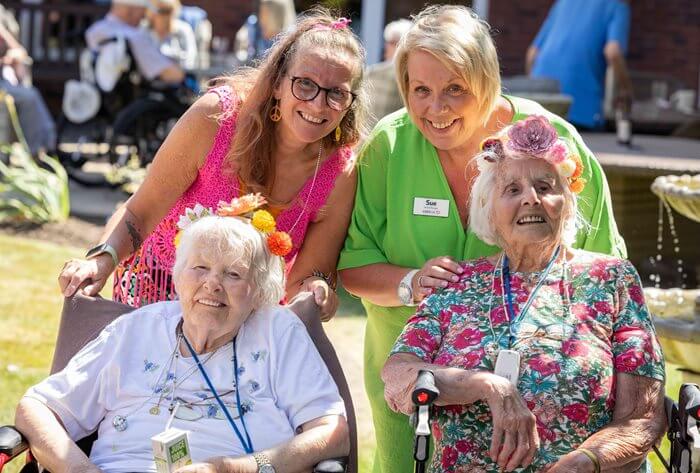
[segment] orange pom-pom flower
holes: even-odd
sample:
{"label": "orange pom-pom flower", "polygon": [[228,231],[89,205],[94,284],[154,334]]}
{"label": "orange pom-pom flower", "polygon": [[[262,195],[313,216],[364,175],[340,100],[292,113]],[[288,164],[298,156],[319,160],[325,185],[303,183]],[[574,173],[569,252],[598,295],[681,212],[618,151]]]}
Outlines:
{"label": "orange pom-pom flower", "polygon": [[569,157],[574,161],[576,165],[576,169],[572,175],[571,178],[573,179],[577,179],[582,175],[583,171],[583,164],[580,158],[577,154],[573,154]]}
{"label": "orange pom-pom flower", "polygon": [[570,190],[574,193],[578,194],[579,193],[584,189],[586,182],[586,180],[582,178],[580,178],[573,180],[570,184]]}
{"label": "orange pom-pom flower", "polygon": [[292,249],[293,245],[292,240],[289,234],[285,232],[281,231],[277,231],[270,234],[267,238],[267,243],[271,253],[278,256],[286,256]]}

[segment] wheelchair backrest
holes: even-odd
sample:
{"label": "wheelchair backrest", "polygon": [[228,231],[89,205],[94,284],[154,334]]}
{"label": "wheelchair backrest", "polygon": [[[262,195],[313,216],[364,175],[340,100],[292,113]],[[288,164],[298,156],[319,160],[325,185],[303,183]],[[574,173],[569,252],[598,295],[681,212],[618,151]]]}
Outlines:
{"label": "wheelchair backrest", "polygon": [[103,110],[109,115],[113,116],[139,96],[141,85],[146,82],[143,76],[138,69],[129,39],[123,36],[113,36],[100,41],[97,49],[93,50],[88,49],[81,58],[81,79],[95,85],[100,92]]}

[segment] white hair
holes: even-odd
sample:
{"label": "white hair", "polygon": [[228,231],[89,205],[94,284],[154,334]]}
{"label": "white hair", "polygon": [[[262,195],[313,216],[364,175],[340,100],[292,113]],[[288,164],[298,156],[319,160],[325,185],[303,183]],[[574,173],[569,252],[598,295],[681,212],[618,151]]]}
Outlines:
{"label": "white hair", "polygon": [[270,253],[265,235],[258,231],[246,218],[207,216],[196,221],[183,230],[177,248],[172,278],[177,279],[182,271],[192,251],[204,251],[213,254],[213,258],[240,264],[248,270],[248,276],[253,292],[253,308],[258,309],[265,306],[278,304],[284,295],[284,263],[280,257]]}
{"label": "white hair", "polygon": [[[473,183],[470,196],[469,209],[469,226],[476,236],[486,243],[492,245],[500,245],[500,240],[493,221],[493,211],[494,193],[497,189],[499,170],[509,162],[513,162],[516,158],[500,156],[489,150],[480,153],[476,157],[479,173]],[[552,168],[553,172],[562,188],[565,199],[565,205],[563,209],[564,219],[561,237],[562,241],[565,245],[570,246],[575,242],[578,228],[584,224],[584,220],[578,211],[577,198],[553,166],[549,164]]]}
{"label": "white hair", "polygon": [[412,24],[410,20],[402,18],[391,22],[386,25],[383,32],[383,38],[385,42],[397,43],[410,28]]}

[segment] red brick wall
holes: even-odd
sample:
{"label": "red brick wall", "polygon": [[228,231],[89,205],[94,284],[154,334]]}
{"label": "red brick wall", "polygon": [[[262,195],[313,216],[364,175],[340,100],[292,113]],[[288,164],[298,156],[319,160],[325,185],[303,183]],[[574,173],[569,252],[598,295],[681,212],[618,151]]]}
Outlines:
{"label": "red brick wall", "polygon": [[492,26],[501,64],[502,74],[507,75],[524,74],[524,62],[526,50],[534,38],[545,18],[550,6],[555,2],[551,0],[529,0],[525,2],[518,2],[506,0],[491,0],[489,10],[489,22]]}
{"label": "red brick wall", "polygon": [[[686,87],[697,88],[700,69],[700,2],[696,0],[632,0],[630,4],[632,13],[628,61],[630,69],[672,76],[684,82]],[[523,74],[525,51],[539,29],[554,0],[529,0],[525,2],[516,2],[512,0],[491,0],[490,5],[490,23],[496,31],[496,40],[504,75]]]}
{"label": "red brick wall", "polygon": [[183,4],[188,5],[199,6],[208,12],[208,18],[212,23],[214,36],[221,36],[230,38],[230,47],[232,47],[234,38],[237,31],[243,24],[245,20],[256,8],[257,4],[257,0],[182,0]]}

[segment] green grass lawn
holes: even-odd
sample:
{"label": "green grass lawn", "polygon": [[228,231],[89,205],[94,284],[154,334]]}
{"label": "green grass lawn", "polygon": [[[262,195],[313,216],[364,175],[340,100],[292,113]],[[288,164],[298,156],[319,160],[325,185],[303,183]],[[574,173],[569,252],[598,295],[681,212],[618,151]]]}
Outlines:
{"label": "green grass lawn", "polygon": [[[0,275],[0,319],[2,326],[0,333],[0,385],[3,391],[0,401],[0,425],[13,423],[15,405],[26,389],[47,375],[53,350],[62,300],[56,281],[60,268],[67,259],[81,256],[82,250],[41,242],[13,237],[0,234]],[[344,294],[340,312],[341,316],[328,324],[327,330],[339,354],[351,386],[358,416],[360,449],[360,472],[370,472],[374,443],[367,401],[362,389],[361,347],[364,328],[364,317],[360,316],[362,308],[357,300]],[[667,369],[667,393],[676,398],[680,384],[680,375],[675,366],[669,365]],[[4,472],[15,473],[19,465],[14,462]],[[652,455],[656,473],[663,471],[657,459]]]}

